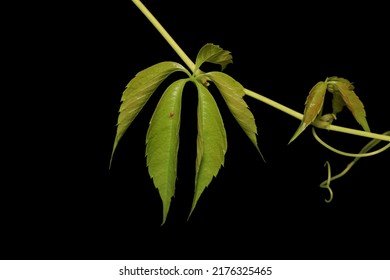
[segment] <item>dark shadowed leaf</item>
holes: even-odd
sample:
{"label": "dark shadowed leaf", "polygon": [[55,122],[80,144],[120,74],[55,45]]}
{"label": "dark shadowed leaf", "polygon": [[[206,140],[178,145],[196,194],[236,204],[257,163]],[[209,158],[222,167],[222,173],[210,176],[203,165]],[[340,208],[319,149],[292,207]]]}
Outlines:
{"label": "dark shadowed leaf", "polygon": [[344,80],[349,83],[350,82],[345,79],[336,77],[332,77],[328,78],[327,90],[333,94],[332,103],[332,110],[334,115],[336,115],[341,112],[345,105],[346,105],[340,93],[336,87],[334,82],[331,81],[336,80],[340,80],[340,81]]}
{"label": "dark shadowed leaf", "polygon": [[151,119],[146,138],[146,150],[147,164],[150,176],[153,180],[154,184],[158,190],[163,204],[163,222],[164,224],[170,207],[171,199],[174,195],[177,172],[177,161],[179,142],[179,135],[181,108],[182,93],[184,85],[190,79],[181,79],[171,84],[163,94],[159,102]]}
{"label": "dark shadowed leaf", "polygon": [[346,105],[339,91],[338,92],[337,90],[333,92],[332,105],[333,114],[336,115],[341,112],[345,105]]}

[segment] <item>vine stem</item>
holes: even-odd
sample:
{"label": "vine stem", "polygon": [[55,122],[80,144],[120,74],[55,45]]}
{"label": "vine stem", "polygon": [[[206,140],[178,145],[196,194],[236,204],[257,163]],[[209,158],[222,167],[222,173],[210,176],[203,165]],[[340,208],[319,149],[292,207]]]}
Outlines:
{"label": "vine stem", "polygon": [[[147,8],[140,0],[131,0],[145,16],[153,25],[183,61],[192,72],[194,72],[195,66],[193,62],[169,34],[165,29]],[[318,120],[311,124],[319,128],[335,131],[355,135],[375,139],[382,140],[390,142],[390,136],[386,135],[363,131],[334,125],[330,125],[326,122],[322,122]],[[245,88],[244,90],[246,94],[251,97],[275,108],[287,114],[300,120],[302,120],[304,115],[291,109],[262,95]]]}
{"label": "vine stem", "polygon": [[195,65],[192,61],[169,34],[165,29],[153,15],[140,0],[132,0],[134,3],[139,9],[153,25],[159,32],[170,45],[179,56],[192,72],[194,71],[195,67]]}

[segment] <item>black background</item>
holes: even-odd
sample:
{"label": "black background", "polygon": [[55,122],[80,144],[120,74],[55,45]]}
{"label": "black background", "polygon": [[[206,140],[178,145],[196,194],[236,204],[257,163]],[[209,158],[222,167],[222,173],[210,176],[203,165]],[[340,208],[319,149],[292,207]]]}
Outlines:
{"label": "black background", "polygon": [[[3,259],[365,259],[388,258],[389,244],[388,214],[390,209],[388,198],[388,152],[360,160],[346,176],[333,182],[334,200],[327,205],[328,192],[318,186],[328,176],[324,163],[330,161],[334,174],[341,171],[352,159],[332,153],[316,142],[308,129],[291,144],[287,143],[299,125],[299,121],[255,99],[244,97],[257,120],[259,146],[266,159],[265,164],[217,94],[213,92],[221,111],[227,132],[228,148],[224,166],[203,194],[191,218],[187,221],[194,187],[196,144],[196,90],[188,85],[184,92],[176,191],[166,223],[161,227],[162,209],[160,198],[149,177],[145,159],[145,137],[150,117],[162,91],[175,76],[163,83],[130,127],[117,148],[111,170],[108,169],[122,92],[130,79],[139,71],[158,62],[169,60],[183,62],[131,1],[101,1],[51,6],[34,4],[35,14],[26,6],[17,7],[18,17],[8,23],[19,22],[17,29],[11,33],[9,78],[10,86],[4,95],[11,100],[2,104],[5,108],[3,181],[0,196],[2,244],[0,254]],[[302,113],[307,94],[314,84],[331,76],[344,77],[354,83],[356,92],[365,105],[368,122],[373,132],[382,133],[390,128],[388,110],[389,45],[385,7],[360,5],[284,3],[265,4],[257,1],[144,1],[145,4],[193,61],[199,49],[206,43],[213,43],[233,53],[233,63],[224,70],[248,88]],[[319,131],[320,135],[337,148],[357,153],[370,139],[333,132]],[[342,112],[335,124],[361,129],[348,112]]]}

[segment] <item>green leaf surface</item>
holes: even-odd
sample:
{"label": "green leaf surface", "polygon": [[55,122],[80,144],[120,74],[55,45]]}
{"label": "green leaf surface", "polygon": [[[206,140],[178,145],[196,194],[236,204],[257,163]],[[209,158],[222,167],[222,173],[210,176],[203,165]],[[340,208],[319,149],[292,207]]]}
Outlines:
{"label": "green leaf surface", "polygon": [[370,130],[369,126],[366,119],[366,114],[363,103],[361,101],[354,91],[354,86],[347,80],[343,78],[333,77],[329,78],[329,82],[333,87],[333,92],[334,96],[338,99],[336,106],[336,109],[340,109],[337,106],[341,106],[340,96],[344,103],[351,112],[357,122],[361,125],[364,130],[369,132]]}
{"label": "green leaf surface", "polygon": [[217,175],[221,167],[224,163],[224,159],[227,148],[227,144],[226,133],[222,118],[217,105],[209,90],[199,82],[195,81],[198,91],[198,127],[197,146],[196,169],[195,186],[194,197],[190,215],[193,211],[201,195],[205,189]]}
{"label": "green leaf surface", "polygon": [[325,94],[327,89],[327,82],[323,81],[320,81],[311,89],[305,103],[304,115],[302,120],[298,128],[290,140],[288,144],[295,140],[306,128],[310,124],[316,119],[318,115],[321,111],[323,106]]}
{"label": "green leaf surface", "polygon": [[171,199],[174,195],[177,172],[177,161],[179,142],[179,136],[181,107],[182,93],[185,83],[190,79],[181,79],[171,84],[162,95],[151,119],[146,138],[146,150],[147,164],[150,176],[153,180],[154,184],[158,190],[163,203],[163,224],[164,224],[170,207]]}
{"label": "green leaf surface", "polygon": [[136,75],[127,85],[122,95],[117,124],[117,130],[110,161],[110,165],[111,167],[112,158],[116,148],[120,140],[128,128],[160,84],[171,74],[177,71],[181,71],[187,73],[190,77],[190,74],[182,65],[175,62],[166,61],[156,64],[145,69],[136,74]]}
{"label": "green leaf surface", "polygon": [[222,95],[230,111],[239,124],[256,148],[264,160],[264,158],[258,146],[257,139],[257,128],[254,117],[247,104],[243,98],[245,95],[244,87],[237,81],[230,76],[224,73],[220,72],[210,72],[205,74],[216,86]]}
{"label": "green leaf surface", "polygon": [[233,62],[232,61],[232,56],[230,51],[224,50],[217,45],[212,44],[208,43],[201,48],[196,58],[195,67],[194,73],[197,73],[197,71],[201,66],[204,62],[207,62],[221,65],[221,70],[223,71],[228,64]]}

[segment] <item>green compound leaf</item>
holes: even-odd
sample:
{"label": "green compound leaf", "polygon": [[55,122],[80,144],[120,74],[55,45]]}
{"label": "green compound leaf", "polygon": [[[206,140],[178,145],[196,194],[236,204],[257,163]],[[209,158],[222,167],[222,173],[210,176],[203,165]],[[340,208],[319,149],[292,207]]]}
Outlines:
{"label": "green compound leaf", "polygon": [[227,148],[227,144],[226,133],[221,115],[214,99],[208,89],[199,82],[195,81],[198,91],[198,127],[197,146],[196,169],[195,186],[194,197],[190,214],[192,213],[200,197],[204,190],[211,182],[213,178],[217,176],[220,168],[224,163],[224,159]]}
{"label": "green compound leaf", "polygon": [[170,207],[171,199],[174,195],[177,172],[177,161],[179,142],[179,135],[182,94],[185,83],[190,79],[181,79],[171,84],[162,95],[151,119],[146,138],[146,150],[147,164],[150,176],[153,180],[154,184],[158,190],[163,203],[163,220],[162,224],[164,224]]}
{"label": "green compound leaf", "polygon": [[222,95],[230,111],[239,124],[256,148],[264,160],[264,158],[258,146],[257,139],[257,128],[254,117],[247,104],[243,98],[245,95],[244,87],[237,81],[230,76],[224,73],[220,72],[210,72],[204,75],[214,83]]}
{"label": "green compound leaf", "polygon": [[186,72],[190,77],[190,73],[180,64],[173,62],[165,61],[167,62],[162,62],[149,67],[139,72],[127,85],[125,90],[122,95],[117,124],[117,130],[110,161],[110,167],[114,152],[120,140],[128,128],[154,92],[157,88],[168,76],[174,72],[179,71]]}
{"label": "green compound leaf", "polygon": [[354,87],[351,82],[343,78],[336,77],[332,77],[328,79],[329,87],[328,85],[328,90],[333,93],[333,98],[332,103],[333,107],[333,111],[341,111],[344,105],[346,105],[353,115],[356,121],[361,125],[364,130],[369,132],[370,130],[369,126],[366,119],[366,114],[363,103],[361,101],[354,91]]}
{"label": "green compound leaf", "polygon": [[321,111],[323,106],[325,94],[327,89],[327,81],[320,81],[311,89],[305,103],[304,115],[301,123],[291,139],[288,144],[289,144],[293,141],[305,130],[307,126],[313,122]]}
{"label": "green compound leaf", "polygon": [[222,71],[224,70],[226,66],[230,63],[232,63],[232,56],[230,51],[224,50],[217,45],[212,44],[208,43],[201,48],[196,58],[195,67],[194,73],[197,73],[197,71],[204,62],[208,62],[221,65]]}

